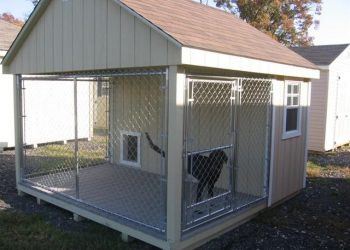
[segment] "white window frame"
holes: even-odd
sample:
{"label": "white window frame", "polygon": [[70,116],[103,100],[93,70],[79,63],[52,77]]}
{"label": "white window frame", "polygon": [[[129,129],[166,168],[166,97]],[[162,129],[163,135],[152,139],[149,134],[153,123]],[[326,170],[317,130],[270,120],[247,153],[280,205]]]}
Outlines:
{"label": "white window frame", "polygon": [[[283,128],[283,132],[282,139],[287,139],[296,137],[301,136],[301,120],[302,116],[301,99],[301,82],[299,81],[285,81],[284,88],[284,107]],[[297,129],[295,130],[290,131],[286,131],[286,127],[287,111],[289,109],[296,109],[294,108],[298,108],[298,115],[297,120],[298,118],[297,125]],[[298,94],[294,94],[293,91],[293,86],[298,86],[299,89]],[[293,104],[293,97],[298,97],[298,104],[296,105]],[[288,86],[292,85],[292,93],[288,93]],[[292,104],[288,106],[288,97],[291,97]]]}
{"label": "white window frame", "polygon": [[[137,132],[126,131],[122,130],[121,132],[120,130],[120,163],[124,165],[141,168],[141,133]],[[137,138],[137,162],[130,161],[126,160],[124,160],[124,136],[136,136]]]}

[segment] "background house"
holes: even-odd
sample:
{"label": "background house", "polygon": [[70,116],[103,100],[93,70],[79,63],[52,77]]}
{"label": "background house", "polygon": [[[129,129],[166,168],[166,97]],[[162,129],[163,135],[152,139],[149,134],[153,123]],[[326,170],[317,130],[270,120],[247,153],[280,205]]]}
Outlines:
{"label": "background house", "polygon": [[340,45],[330,45],[314,46],[303,48],[296,47],[291,49],[315,64],[321,69],[321,78],[312,80],[311,104],[309,122],[308,146],[309,150],[320,151],[326,151],[334,149],[336,147],[350,142],[350,48],[349,44],[344,44]]}
{"label": "background house", "polygon": [[[65,142],[74,139],[74,132],[69,132],[74,125],[73,123],[68,123],[73,114],[70,110],[73,105],[72,98],[69,97],[69,89],[73,88],[72,83],[57,82],[37,81],[29,80],[25,82],[24,87],[29,103],[27,103],[26,112],[28,116],[24,128],[24,132],[27,136],[26,145],[35,147],[39,144],[57,142]],[[4,148],[10,148],[15,146],[14,117],[13,84],[13,76],[2,74],[2,66],[0,63],[0,115],[1,119],[0,126],[0,151]],[[93,101],[93,87],[86,85],[80,93],[79,100],[84,103],[91,103],[91,105],[86,105],[87,109],[81,110],[82,117],[79,121],[80,133],[79,138],[89,138],[93,127],[93,110],[92,105]],[[1,62],[21,28],[5,21],[0,20],[0,60]],[[47,133],[42,129],[60,120],[60,127]],[[43,106],[41,101],[44,97],[47,101]],[[32,120],[32,114],[36,114],[37,118]],[[57,103],[59,108],[52,109]],[[51,112],[44,112],[49,109]],[[37,122],[39,118],[41,122]]]}
{"label": "background house", "polygon": [[[1,119],[0,126],[0,151],[5,147],[10,146],[14,147],[14,129],[13,100],[13,76],[9,75],[2,74],[2,65],[0,64],[0,83],[2,83],[0,86],[0,115]],[[0,20],[0,62],[1,62],[7,51],[20,30],[20,27],[9,23],[2,20]]]}
{"label": "background house", "polygon": [[[73,1],[41,0],[4,59],[4,71],[15,75],[16,89],[16,176],[18,190],[54,204],[74,213],[76,218],[82,216],[164,249],[176,249],[193,248],[240,224],[267,207],[291,197],[305,186],[307,117],[309,105],[310,79],[320,77],[316,66],[231,14],[187,0],[164,0],[160,5],[158,0],[97,0],[77,0]],[[33,113],[28,116],[26,107],[32,106],[22,86],[29,79],[47,80],[49,75],[53,81],[70,81],[74,86],[68,94],[56,93],[58,98],[68,97],[74,104],[69,111],[75,115],[68,120],[75,128],[66,128],[75,134],[75,141],[56,148],[55,155],[35,149],[28,153],[23,150],[23,143],[30,134],[23,134],[22,130],[27,118],[40,123],[46,117]],[[85,110],[90,103],[78,103],[79,95],[90,81],[104,83],[105,98],[100,97],[104,106],[93,105],[97,118],[107,122],[98,134],[95,130],[90,141],[79,141],[78,118],[84,116],[78,110]],[[41,129],[45,135],[60,127],[62,120],[55,120]],[[56,104],[43,112],[48,114],[60,106]],[[41,107],[50,100],[41,99]]]}

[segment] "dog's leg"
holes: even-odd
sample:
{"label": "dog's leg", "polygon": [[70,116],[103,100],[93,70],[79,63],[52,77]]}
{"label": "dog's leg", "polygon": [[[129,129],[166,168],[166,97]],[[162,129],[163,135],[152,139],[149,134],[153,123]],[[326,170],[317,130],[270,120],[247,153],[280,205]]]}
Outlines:
{"label": "dog's leg", "polygon": [[204,181],[202,177],[199,181],[197,189],[197,193],[196,202],[197,202],[201,201],[201,197],[204,189],[206,185],[207,184],[205,180]]}
{"label": "dog's leg", "polygon": [[210,197],[213,197],[214,195],[214,190],[213,192],[214,188],[215,185],[216,181],[217,180],[211,180],[213,179],[209,180],[208,187],[208,193]]}

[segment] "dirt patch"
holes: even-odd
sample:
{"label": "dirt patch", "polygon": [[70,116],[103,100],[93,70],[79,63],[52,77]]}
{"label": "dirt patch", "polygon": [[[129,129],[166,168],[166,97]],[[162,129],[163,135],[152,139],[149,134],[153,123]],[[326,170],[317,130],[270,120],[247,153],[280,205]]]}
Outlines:
{"label": "dirt patch", "polygon": [[257,218],[218,238],[208,243],[199,249],[350,249],[350,181],[345,179],[336,179],[310,178],[307,182],[307,188],[302,191],[299,195],[279,206],[261,213]]}

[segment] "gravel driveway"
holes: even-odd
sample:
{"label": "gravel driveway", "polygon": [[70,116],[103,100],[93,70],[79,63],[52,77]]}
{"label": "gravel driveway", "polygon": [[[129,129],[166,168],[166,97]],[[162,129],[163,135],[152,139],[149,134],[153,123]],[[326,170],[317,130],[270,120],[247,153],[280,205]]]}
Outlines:
{"label": "gravel driveway", "polygon": [[[338,178],[336,174],[332,176],[319,178],[308,178],[307,183],[307,188],[294,198],[277,207],[263,212],[253,220],[204,245],[199,249],[350,249],[350,178]],[[90,222],[83,222],[77,223],[72,220],[72,214],[50,205],[37,206],[34,198],[29,196],[19,197],[16,192],[15,185],[14,151],[6,151],[0,154],[0,211],[8,208],[28,214],[39,213],[50,223],[59,230],[69,230],[83,232]],[[346,150],[339,155],[339,163],[336,156],[330,158],[331,164],[337,164],[346,167],[350,167],[350,151]],[[153,247],[138,241],[131,246],[136,249],[152,249]],[[318,159],[325,165],[330,164],[325,157],[312,156],[314,161]]]}

